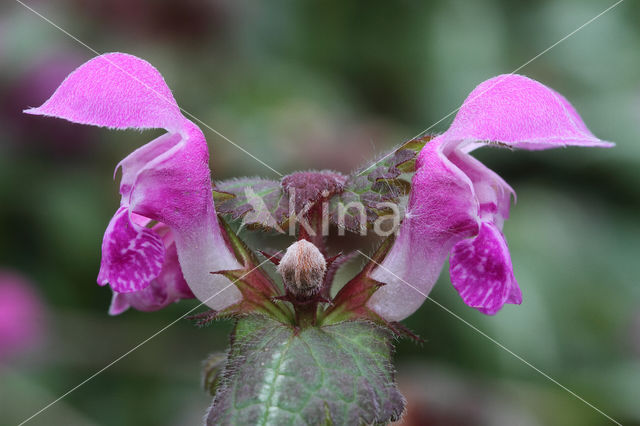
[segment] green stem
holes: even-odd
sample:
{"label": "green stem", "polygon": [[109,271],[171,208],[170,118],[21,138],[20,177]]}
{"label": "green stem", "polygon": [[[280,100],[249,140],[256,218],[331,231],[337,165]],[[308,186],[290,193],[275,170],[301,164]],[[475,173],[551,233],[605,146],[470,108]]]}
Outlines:
{"label": "green stem", "polygon": [[314,326],[316,324],[317,314],[317,302],[306,303],[294,304],[295,314],[296,318],[295,319],[295,324],[301,328],[306,328],[310,326]]}
{"label": "green stem", "polygon": [[278,303],[271,301],[265,301],[258,307],[262,310],[267,314],[279,320],[283,323],[291,323],[293,318],[291,310],[282,303]]}

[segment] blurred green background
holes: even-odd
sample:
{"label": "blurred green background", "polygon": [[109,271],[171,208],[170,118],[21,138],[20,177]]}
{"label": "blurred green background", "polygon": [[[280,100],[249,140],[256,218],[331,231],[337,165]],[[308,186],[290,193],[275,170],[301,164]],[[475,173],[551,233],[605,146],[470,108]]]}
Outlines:
{"label": "blurred green background", "polygon": [[[495,75],[512,71],[614,3],[610,1],[357,1],[179,1],[125,0],[99,1],[68,0],[51,2],[31,1],[27,4],[99,52],[122,51],[145,58],[160,70],[181,106],[283,174],[306,168],[331,168],[346,172],[425,129],[459,106],[476,84]],[[486,148],[475,154],[510,183],[519,195],[505,230],[524,301],[520,307],[509,305],[493,318],[465,306],[443,273],[432,297],[621,423],[640,424],[640,227],[637,216],[640,205],[640,2],[629,0],[618,6],[519,71],[565,94],[597,137],[619,144],[612,150],[567,149],[534,153]],[[118,160],[156,135],[152,132],[111,132],[20,114],[23,108],[40,105],[67,74],[95,54],[16,2],[0,4],[0,268],[17,271],[34,283],[46,307],[45,336],[35,347],[0,364],[0,424],[17,424],[196,305],[196,301],[184,301],[156,313],[127,312],[117,318],[106,315],[111,291],[96,285],[103,231],[119,202],[117,183],[110,179]],[[609,420],[431,302],[404,322],[427,341],[422,345],[402,340],[397,349],[398,381],[410,404],[406,424],[459,425],[607,425]],[[210,400],[199,387],[200,362],[211,352],[225,349],[229,323],[198,330],[183,319],[32,420],[32,425],[199,425]],[[247,175],[277,176],[229,143],[204,128],[212,154],[212,168],[216,179]],[[438,133],[447,129],[451,116],[430,130]]]}

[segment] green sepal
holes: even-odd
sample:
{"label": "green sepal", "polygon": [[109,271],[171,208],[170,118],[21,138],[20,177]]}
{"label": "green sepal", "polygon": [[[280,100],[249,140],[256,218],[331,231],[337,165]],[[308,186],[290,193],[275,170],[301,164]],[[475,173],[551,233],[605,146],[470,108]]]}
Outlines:
{"label": "green sepal", "polygon": [[367,303],[371,297],[384,283],[375,280],[370,277],[372,270],[382,262],[393,244],[396,236],[392,235],[385,239],[362,270],[356,276],[343,286],[333,299],[331,306],[324,311],[319,320],[323,324],[335,324],[343,321],[359,319],[369,320],[393,328],[388,322],[366,306]]}
{"label": "green sepal", "polygon": [[261,312],[285,323],[291,323],[293,316],[291,309],[283,303],[274,299],[282,293],[268,274],[260,267],[260,263],[255,253],[240,239],[223,218],[219,216],[219,221],[222,226],[225,240],[234,253],[235,257],[243,267],[239,269],[214,272],[228,278],[238,289],[242,295],[242,300],[236,304],[230,306],[216,313],[215,317],[229,317],[256,312]]}
{"label": "green sepal", "polygon": [[226,192],[219,190],[213,189],[212,192],[213,197],[215,205],[219,205],[235,198],[237,197],[233,194],[228,192]]}

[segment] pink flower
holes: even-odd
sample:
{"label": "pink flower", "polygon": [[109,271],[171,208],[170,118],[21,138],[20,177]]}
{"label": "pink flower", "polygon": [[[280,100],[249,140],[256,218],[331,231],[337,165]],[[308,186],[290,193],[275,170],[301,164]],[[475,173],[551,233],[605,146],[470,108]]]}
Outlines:
{"label": "pink flower", "polygon": [[[195,297],[184,278],[180,266],[173,233],[166,225],[158,223],[151,228],[162,239],[164,248],[164,262],[159,275],[151,281],[150,285],[141,290],[127,293],[120,293],[114,290],[111,304],[108,314],[117,315],[132,307],[140,311],[153,311],[161,309],[178,300]],[[132,213],[131,220],[141,226],[146,227],[150,223],[149,219]]]}
{"label": "pink flower", "polygon": [[[195,295],[214,309],[223,309],[241,300],[240,292],[224,277],[209,272],[240,268],[235,258],[227,247],[219,226],[213,202],[208,149],[204,135],[197,126],[184,117],[160,73],[146,61],[127,54],[111,53],[96,57],[81,66],[68,76],[51,97],[41,107],[29,109],[25,113],[63,118],[72,122],[121,129],[140,129],[163,128],[168,132],[133,152],[121,161],[117,168],[123,168],[120,186],[121,205],[109,223],[102,243],[102,261],[97,283],[110,285],[115,294],[110,312],[118,313],[130,306],[144,310],[158,309],[177,299],[192,296],[183,287],[173,251],[174,245],[184,278]],[[168,229],[164,237],[159,231]],[[152,220],[158,225],[149,227]]]}
{"label": "pink flower", "polygon": [[44,308],[38,295],[29,283],[23,278],[16,274],[0,270],[0,361],[29,349],[43,337]]}
{"label": "pink flower", "polygon": [[591,133],[573,107],[564,97],[540,83],[520,75],[502,75],[481,83],[466,99],[449,129],[428,143],[419,155],[407,212],[394,245],[380,267],[374,269],[373,278],[385,283],[370,299],[368,306],[388,320],[400,320],[410,315],[422,304],[438,278],[446,257],[450,254],[450,274],[452,283],[466,304],[490,315],[497,313],[505,303],[521,304],[522,295],[515,278],[506,241],[501,231],[504,220],[508,218],[513,191],[507,183],[469,154],[473,149],[488,144],[534,150],[540,150],[567,146],[612,147],[612,143],[601,141]]}

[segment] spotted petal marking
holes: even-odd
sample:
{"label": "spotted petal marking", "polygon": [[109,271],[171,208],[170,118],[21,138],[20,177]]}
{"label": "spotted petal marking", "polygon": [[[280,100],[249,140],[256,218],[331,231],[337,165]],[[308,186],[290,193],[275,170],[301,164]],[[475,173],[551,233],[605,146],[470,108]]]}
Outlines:
{"label": "spotted petal marking", "polygon": [[492,315],[498,312],[505,303],[521,304],[522,296],[514,276],[510,256],[505,239],[499,230],[491,223],[486,222],[481,225],[479,234],[474,238],[461,241],[454,246],[450,258],[450,271],[452,283],[466,304],[488,315]]}
{"label": "spotted petal marking", "polygon": [[122,293],[127,293],[141,290],[149,286],[152,280],[158,277],[162,269],[165,252],[164,245],[160,237],[153,231],[135,224],[130,221],[127,207],[121,207],[116,213],[109,224],[105,233],[102,246],[102,259],[100,271],[98,277],[98,285],[104,285],[109,284],[113,290]]}

